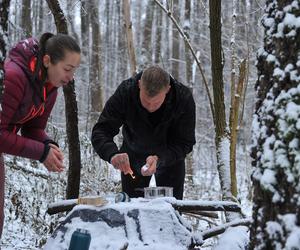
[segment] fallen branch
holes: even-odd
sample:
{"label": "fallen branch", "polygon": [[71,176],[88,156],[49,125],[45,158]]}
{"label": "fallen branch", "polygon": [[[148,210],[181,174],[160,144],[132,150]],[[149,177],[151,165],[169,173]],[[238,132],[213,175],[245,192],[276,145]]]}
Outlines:
{"label": "fallen branch", "polygon": [[183,213],[187,216],[189,216],[195,218],[199,220],[206,221],[206,222],[215,226],[219,225],[215,222],[211,220],[200,215],[199,215],[192,213]]}
{"label": "fallen branch", "polygon": [[10,161],[7,161],[5,164],[9,167],[16,170],[24,172],[25,174],[29,174],[33,175],[37,177],[40,177],[47,180],[51,177],[49,173],[43,170],[37,169],[30,167],[28,167],[21,165],[15,163]]}
{"label": "fallen branch", "polygon": [[78,199],[71,199],[67,201],[66,200],[63,202],[59,202],[51,203],[48,207],[46,212],[50,215],[56,214],[60,212],[71,211],[73,207],[77,205],[77,203]]}
{"label": "fallen branch", "polygon": [[107,204],[108,201],[104,198],[99,196],[87,196],[85,197],[81,197],[77,199],[71,199],[63,200],[49,204],[49,205],[46,212],[50,215],[56,214],[56,213],[68,211],[72,210],[73,207],[79,204],[85,205],[100,206]]}
{"label": "fallen branch", "polygon": [[252,218],[246,218],[248,219],[237,220],[232,222],[226,223],[222,225],[216,227],[205,231],[203,231],[200,233],[202,237],[203,240],[205,240],[211,237],[212,237],[216,236],[225,232],[225,230],[229,228],[229,227],[244,226],[248,226],[251,224],[252,220]]}
{"label": "fallen branch", "polygon": [[218,214],[213,212],[201,211],[194,211],[190,212],[182,212],[187,215],[197,217],[195,218],[200,218],[200,220],[202,216],[207,217],[211,218],[218,219]]}

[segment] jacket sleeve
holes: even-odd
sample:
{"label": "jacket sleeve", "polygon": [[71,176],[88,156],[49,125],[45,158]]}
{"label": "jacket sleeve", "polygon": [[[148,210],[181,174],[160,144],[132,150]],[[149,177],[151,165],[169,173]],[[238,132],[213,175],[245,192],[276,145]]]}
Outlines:
{"label": "jacket sleeve", "polygon": [[45,149],[45,145],[39,141],[30,139],[16,134],[10,131],[10,124],[14,115],[18,108],[20,104],[23,97],[24,91],[24,76],[19,72],[15,70],[11,70],[8,68],[5,72],[4,86],[5,86],[3,95],[2,104],[2,110],[0,113],[0,152],[28,158],[38,160],[42,157]]}
{"label": "jacket sleeve", "polygon": [[119,132],[120,128],[124,122],[126,104],[125,103],[124,93],[125,89],[120,85],[116,91],[109,99],[106,103],[104,108],[97,122],[93,128],[92,133],[91,141],[93,146],[95,150],[102,159],[109,162],[112,156],[119,152],[118,146],[114,143],[113,139]]}
{"label": "jacket sleeve", "polygon": [[28,138],[30,138],[42,142],[46,143],[44,142],[50,141],[50,139],[45,131],[48,119],[55,103],[57,95],[57,91],[55,89],[55,92],[51,94],[48,98],[46,102],[44,111],[42,115],[34,118],[25,123],[22,127],[21,130],[22,135]]}
{"label": "jacket sleeve", "polygon": [[187,100],[184,110],[174,122],[170,129],[168,136],[168,142],[166,148],[157,153],[159,159],[158,163],[158,167],[161,168],[172,165],[179,160],[184,160],[187,154],[192,151],[193,146],[195,143],[195,103],[193,98],[191,94]]}

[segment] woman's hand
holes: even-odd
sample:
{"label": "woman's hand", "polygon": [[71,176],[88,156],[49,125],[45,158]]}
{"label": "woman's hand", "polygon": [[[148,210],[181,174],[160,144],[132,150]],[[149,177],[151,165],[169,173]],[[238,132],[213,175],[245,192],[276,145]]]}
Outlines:
{"label": "woman's hand", "polygon": [[53,144],[49,144],[50,148],[49,152],[44,162],[43,163],[48,170],[48,171],[53,172],[61,172],[64,170],[63,161],[63,154],[61,150],[55,145]]}

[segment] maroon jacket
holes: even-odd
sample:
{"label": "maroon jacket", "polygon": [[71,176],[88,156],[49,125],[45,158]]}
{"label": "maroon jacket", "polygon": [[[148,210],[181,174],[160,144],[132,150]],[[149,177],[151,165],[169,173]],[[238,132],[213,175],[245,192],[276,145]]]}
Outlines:
{"label": "maroon jacket", "polygon": [[[50,140],[44,130],[46,126],[48,118],[55,102],[57,95],[57,89],[48,83],[48,87],[44,87],[42,96],[38,90],[41,82],[33,80],[33,75],[35,60],[38,50],[38,42],[34,39],[30,38],[20,42],[9,52],[9,56],[5,62],[5,69],[4,90],[2,102],[2,111],[0,111],[0,153],[5,153],[28,158],[38,160],[44,160],[48,153],[49,147],[46,142]],[[21,136],[16,133],[21,130]]]}

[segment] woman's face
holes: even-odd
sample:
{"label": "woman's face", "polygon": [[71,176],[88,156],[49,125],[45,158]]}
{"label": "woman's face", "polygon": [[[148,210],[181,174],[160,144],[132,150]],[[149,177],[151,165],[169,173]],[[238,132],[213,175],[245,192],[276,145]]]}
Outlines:
{"label": "woman's face", "polygon": [[55,64],[51,64],[51,60],[49,55],[45,55],[43,61],[44,65],[47,69],[47,74],[48,78],[47,79],[53,86],[57,87],[57,88],[68,84],[74,78],[74,74],[80,63],[80,54],[76,52],[65,51],[65,56],[63,60],[59,61]]}

